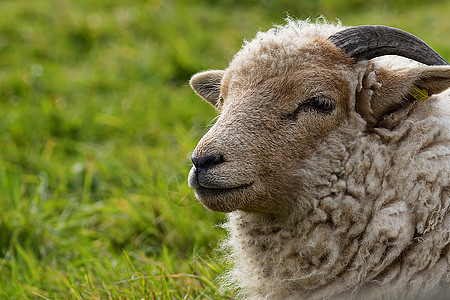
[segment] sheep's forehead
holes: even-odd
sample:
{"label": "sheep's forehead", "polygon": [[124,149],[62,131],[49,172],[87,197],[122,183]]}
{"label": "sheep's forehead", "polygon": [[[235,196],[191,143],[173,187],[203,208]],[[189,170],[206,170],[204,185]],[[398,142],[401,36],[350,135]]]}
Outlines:
{"label": "sheep's forehead", "polygon": [[344,55],[341,51],[325,39],[320,38],[310,38],[306,40],[299,40],[297,43],[293,40],[286,42],[276,39],[264,41],[257,41],[260,43],[253,43],[249,44],[238,53],[230,64],[228,70],[232,72],[237,72],[242,71],[256,73],[253,75],[258,75],[257,73],[275,74],[281,72],[292,69],[297,70],[302,68],[315,67],[327,67],[342,63],[351,63],[350,59]]}
{"label": "sheep's forehead", "polygon": [[259,33],[253,41],[247,43],[235,56],[226,72],[222,87],[222,93],[226,96],[231,85],[235,88],[257,88],[263,86],[264,83],[273,84],[273,79],[280,81],[288,81],[293,78],[297,78],[302,77],[302,73],[306,74],[317,73],[325,73],[335,70],[337,65],[345,64],[349,66],[352,61],[326,39],[330,33],[339,30],[334,27],[330,30],[324,32],[316,33],[317,29],[304,32],[297,28],[289,28],[283,27],[274,32]]}
{"label": "sheep's forehead", "polygon": [[273,54],[279,53],[278,57],[283,57],[294,56],[298,54],[299,49],[306,47],[313,41],[318,40],[325,40],[331,35],[343,29],[343,26],[323,23],[321,24],[311,23],[307,21],[295,21],[291,20],[284,26],[278,26],[266,32],[258,32],[254,39],[245,43],[243,47],[235,56],[231,64],[243,64],[243,61],[248,61],[249,59],[256,58],[261,55],[263,59],[273,60]]}

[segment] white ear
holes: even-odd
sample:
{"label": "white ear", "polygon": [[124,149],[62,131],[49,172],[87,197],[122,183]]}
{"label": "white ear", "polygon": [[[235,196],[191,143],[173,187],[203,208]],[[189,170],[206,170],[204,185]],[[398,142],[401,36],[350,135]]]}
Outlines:
{"label": "white ear", "polygon": [[207,71],[195,74],[190,81],[190,85],[197,94],[208,102],[212,105],[216,107],[217,101],[219,100],[220,92],[220,88],[221,82],[224,72],[223,70],[213,70],[211,71]]}

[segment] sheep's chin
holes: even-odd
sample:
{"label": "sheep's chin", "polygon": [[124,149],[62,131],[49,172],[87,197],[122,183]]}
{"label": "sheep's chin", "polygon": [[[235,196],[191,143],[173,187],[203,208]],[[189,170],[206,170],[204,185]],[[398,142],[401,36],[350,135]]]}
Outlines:
{"label": "sheep's chin", "polygon": [[241,199],[245,198],[244,196],[251,188],[252,184],[243,185],[231,188],[208,188],[200,187],[195,190],[195,195],[198,200],[207,208],[214,211],[221,212],[231,212],[236,210],[241,209],[242,204]]}

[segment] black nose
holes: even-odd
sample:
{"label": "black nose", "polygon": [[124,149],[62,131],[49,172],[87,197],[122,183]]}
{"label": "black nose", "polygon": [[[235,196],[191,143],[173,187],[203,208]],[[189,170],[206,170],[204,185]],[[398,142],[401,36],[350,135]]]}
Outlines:
{"label": "black nose", "polygon": [[224,162],[223,156],[219,155],[208,155],[210,156],[198,157],[192,157],[191,159],[195,167],[199,169],[207,169]]}

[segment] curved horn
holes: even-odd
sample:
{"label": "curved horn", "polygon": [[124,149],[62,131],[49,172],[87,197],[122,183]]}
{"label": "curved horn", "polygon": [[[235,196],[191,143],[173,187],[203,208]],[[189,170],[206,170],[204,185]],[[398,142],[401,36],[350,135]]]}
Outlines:
{"label": "curved horn", "polygon": [[356,61],[367,60],[380,56],[387,55],[397,55],[409,58],[428,65],[449,65],[449,63],[424,42],[415,36],[402,30],[386,26],[376,25],[363,25],[345,29],[330,36],[328,39]]}

